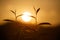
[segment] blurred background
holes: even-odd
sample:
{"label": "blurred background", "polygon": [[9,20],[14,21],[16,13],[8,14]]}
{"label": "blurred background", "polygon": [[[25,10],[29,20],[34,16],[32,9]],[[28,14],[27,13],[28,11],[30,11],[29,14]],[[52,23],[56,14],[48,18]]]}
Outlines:
{"label": "blurred background", "polygon": [[[52,24],[54,26],[60,24],[60,15],[59,17],[60,13],[60,0],[0,0],[0,24],[5,23],[1,20],[6,19],[10,19],[14,20],[14,14],[9,10],[16,10],[17,11],[17,15],[21,14],[26,11],[29,12],[34,16],[35,16],[35,12],[33,8],[33,5],[36,9],[39,8],[40,8],[40,12],[39,10],[37,17],[38,21],[37,19],[38,23],[38,24],[42,22],[48,22]],[[22,20],[20,20],[19,19],[20,19],[20,16],[18,19],[19,20],[20,21]],[[34,20],[34,19],[33,18],[33,20]],[[32,21],[31,20],[31,22],[32,22]]]}
{"label": "blurred background", "polygon": [[[59,40],[60,38],[60,0],[0,0],[0,40]],[[28,22],[23,22],[25,21],[21,20],[21,17],[18,17],[17,21],[15,21],[15,16],[10,10],[16,11],[14,10],[16,10],[17,15],[23,14],[24,12],[28,12],[32,14],[32,16],[36,16],[35,13],[34,9],[32,8],[35,7],[36,9],[40,8],[40,9],[37,15],[37,24],[39,25],[31,25],[30,23],[34,23],[35,24],[36,20],[35,22],[35,19],[32,18],[32,20]]]}

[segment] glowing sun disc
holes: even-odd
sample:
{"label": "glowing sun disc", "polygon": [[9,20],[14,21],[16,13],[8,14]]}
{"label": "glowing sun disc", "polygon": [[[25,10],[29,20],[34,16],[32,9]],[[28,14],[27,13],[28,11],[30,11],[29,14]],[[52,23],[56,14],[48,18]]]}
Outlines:
{"label": "glowing sun disc", "polygon": [[30,18],[31,13],[28,12],[24,12],[22,16],[21,17],[24,22],[28,22],[31,21],[31,16]]}

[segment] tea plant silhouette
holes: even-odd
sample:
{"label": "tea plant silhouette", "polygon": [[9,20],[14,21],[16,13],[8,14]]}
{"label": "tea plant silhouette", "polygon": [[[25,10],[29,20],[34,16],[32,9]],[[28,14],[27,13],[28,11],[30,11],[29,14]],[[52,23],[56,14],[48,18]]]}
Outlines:
{"label": "tea plant silhouette", "polygon": [[15,9],[15,11],[11,10],[10,11],[15,15],[15,19],[17,22],[17,18],[20,16],[22,16],[22,14],[18,15],[17,14]]}
{"label": "tea plant silhouette", "polygon": [[33,8],[35,12],[36,16],[35,19],[36,17],[36,26],[37,24],[37,15],[40,9],[41,8],[36,9],[34,6]]}
{"label": "tea plant silhouette", "polygon": [[[34,11],[35,11],[36,17],[34,16],[29,16],[35,19],[36,20],[36,24],[37,24],[37,15],[40,9],[41,8],[35,9],[37,8],[33,7]],[[16,10],[15,11],[11,10],[10,11],[15,15],[15,19],[17,22],[17,18],[20,16],[25,15],[23,14],[17,15]]]}

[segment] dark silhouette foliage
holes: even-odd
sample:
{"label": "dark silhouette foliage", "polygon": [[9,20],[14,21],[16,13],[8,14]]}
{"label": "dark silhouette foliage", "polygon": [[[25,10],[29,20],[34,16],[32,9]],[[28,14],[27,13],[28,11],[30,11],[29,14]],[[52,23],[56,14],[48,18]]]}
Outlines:
{"label": "dark silhouette foliage", "polygon": [[51,25],[51,24],[47,22],[43,22],[38,25],[45,25],[43,24],[47,25]]}
{"label": "dark silhouette foliage", "polygon": [[[45,27],[47,28],[40,26],[41,24],[40,22],[40,25],[35,26],[38,27],[39,27],[37,31],[36,32],[33,28],[29,28],[31,27],[33,26],[28,25],[31,26],[29,27],[28,27],[23,24],[20,22],[7,19],[3,20],[8,22],[4,23],[6,24],[0,25],[0,40],[59,40],[60,38],[60,26],[58,24],[57,27],[51,28],[53,27]],[[50,25],[50,23],[46,23],[46,24]],[[45,23],[41,23],[44,25]]]}

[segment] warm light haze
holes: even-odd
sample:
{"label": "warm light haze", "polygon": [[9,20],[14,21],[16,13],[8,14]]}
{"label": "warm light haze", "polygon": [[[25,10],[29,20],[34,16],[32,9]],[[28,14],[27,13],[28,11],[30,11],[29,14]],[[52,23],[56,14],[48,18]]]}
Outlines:
{"label": "warm light haze", "polygon": [[[30,12],[33,16],[35,16],[35,12],[33,8],[33,5],[37,9],[40,8],[40,11],[38,12],[38,14],[37,14],[37,22],[38,24],[43,22],[48,22],[51,23],[54,26],[60,24],[60,18],[59,17],[60,17],[59,15],[60,15],[60,0],[0,0],[0,24],[4,22],[3,19],[12,19],[12,20],[15,20],[14,14],[10,10],[16,10],[17,13],[17,15],[20,15],[20,14],[25,14],[22,16],[22,20],[19,20],[19,19],[21,19],[19,16],[18,19],[19,21],[24,21],[24,22],[28,22],[28,23],[33,22],[34,23],[35,21],[34,19],[32,19],[29,17],[25,15],[26,13],[27,15],[30,15]],[[27,12],[27,13],[26,12]],[[29,13],[28,13],[29,12]],[[34,21],[34,22],[33,22]]]}
{"label": "warm light haze", "polygon": [[22,16],[21,17],[24,22],[28,22],[31,21],[31,16],[30,18],[31,13],[28,12],[24,12]]}

